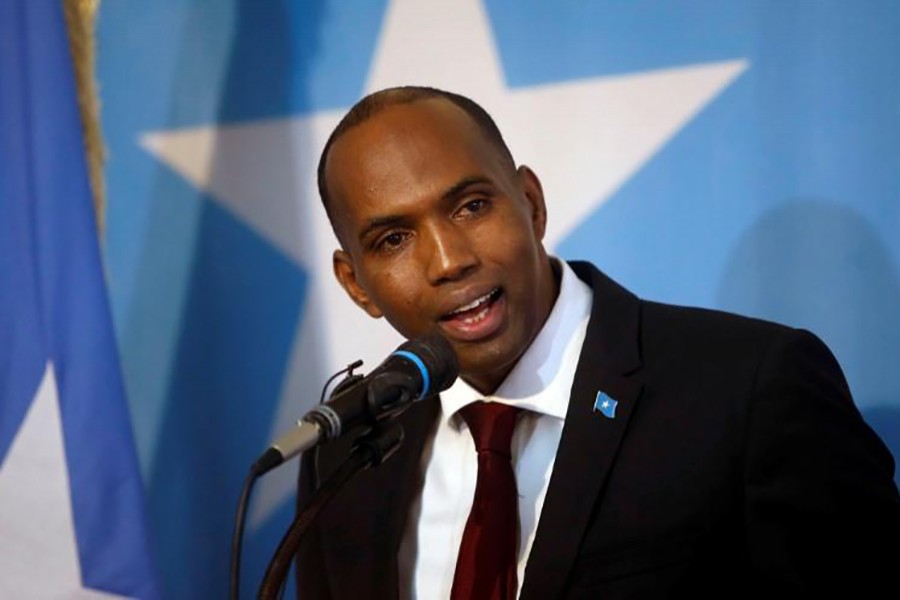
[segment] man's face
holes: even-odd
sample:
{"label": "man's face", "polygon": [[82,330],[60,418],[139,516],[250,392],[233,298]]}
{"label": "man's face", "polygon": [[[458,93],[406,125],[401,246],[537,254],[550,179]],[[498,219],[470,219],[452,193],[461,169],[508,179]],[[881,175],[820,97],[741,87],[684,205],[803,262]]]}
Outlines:
{"label": "man's face", "polygon": [[341,136],[330,149],[325,172],[335,227],[344,249],[334,252],[334,273],[353,300],[373,317],[383,316],[406,339],[437,331],[451,343],[460,361],[461,375],[484,394],[494,392],[539,331],[555,302],[556,284],[542,244],[546,216],[542,192],[537,178],[525,166],[515,170],[464,111],[442,98],[391,106]]}

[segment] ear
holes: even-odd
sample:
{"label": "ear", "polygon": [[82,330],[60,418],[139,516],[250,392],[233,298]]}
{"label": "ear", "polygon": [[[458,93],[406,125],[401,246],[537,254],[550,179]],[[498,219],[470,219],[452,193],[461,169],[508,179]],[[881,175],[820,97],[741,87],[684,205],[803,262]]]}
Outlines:
{"label": "ear", "polygon": [[334,274],[340,284],[348,295],[353,301],[357,305],[373,318],[380,318],[383,314],[374,303],[357,279],[351,255],[340,249],[333,252],[333,268]]}
{"label": "ear", "polygon": [[546,230],[547,214],[542,186],[537,176],[529,167],[523,165],[518,167],[517,174],[525,196],[528,201],[531,208],[532,224],[536,239],[542,240]]}

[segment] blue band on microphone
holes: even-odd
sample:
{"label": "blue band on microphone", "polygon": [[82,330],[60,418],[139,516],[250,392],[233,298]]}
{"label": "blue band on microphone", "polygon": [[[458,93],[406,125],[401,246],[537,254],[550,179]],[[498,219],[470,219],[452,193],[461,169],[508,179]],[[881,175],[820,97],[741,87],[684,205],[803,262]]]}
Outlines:
{"label": "blue band on microphone", "polygon": [[402,350],[398,350],[392,353],[394,355],[401,356],[408,359],[416,365],[420,371],[423,382],[423,389],[418,398],[423,398],[427,396],[430,388],[430,379],[428,371],[422,360],[418,356],[408,351]]}

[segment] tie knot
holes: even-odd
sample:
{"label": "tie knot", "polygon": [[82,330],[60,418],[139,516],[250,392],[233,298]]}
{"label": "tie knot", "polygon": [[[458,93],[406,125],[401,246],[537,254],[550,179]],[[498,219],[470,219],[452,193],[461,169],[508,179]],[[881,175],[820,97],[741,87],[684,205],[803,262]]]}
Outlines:
{"label": "tie knot", "polygon": [[509,456],[512,435],[514,430],[517,416],[520,409],[500,403],[478,401],[463,407],[459,412],[466,423],[473,437],[477,452],[490,451]]}

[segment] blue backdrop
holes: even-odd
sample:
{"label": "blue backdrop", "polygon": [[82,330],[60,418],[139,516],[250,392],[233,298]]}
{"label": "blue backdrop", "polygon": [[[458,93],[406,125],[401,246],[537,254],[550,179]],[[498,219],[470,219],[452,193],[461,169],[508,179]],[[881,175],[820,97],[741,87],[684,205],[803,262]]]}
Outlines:
{"label": "blue backdrop", "polygon": [[[339,337],[352,309],[332,308],[327,249],[332,244],[312,193],[312,165],[324,134],[340,113],[367,91],[386,83],[433,83],[462,90],[488,105],[510,136],[515,156],[546,178],[551,223],[561,215],[549,242],[562,257],[589,259],[644,298],[731,310],[811,329],[824,339],[839,358],[864,417],[900,455],[900,36],[900,4],[892,1],[600,2],[277,2],[172,0],[150,4],[103,3],[99,21],[100,73],[108,162],[109,221],[106,250],[114,313],[165,589],[172,599],[224,595],[231,517],[245,469],[270,438],[316,397],[326,372],[357,357]],[[245,566],[247,592],[256,584],[292,509],[288,474],[263,490],[250,527]],[[375,341],[360,353],[377,356]]]}

